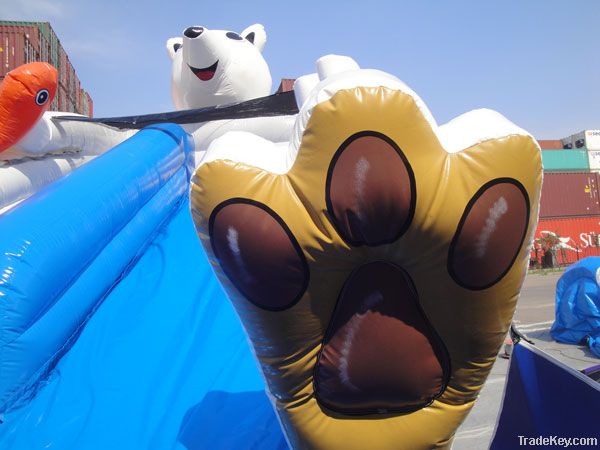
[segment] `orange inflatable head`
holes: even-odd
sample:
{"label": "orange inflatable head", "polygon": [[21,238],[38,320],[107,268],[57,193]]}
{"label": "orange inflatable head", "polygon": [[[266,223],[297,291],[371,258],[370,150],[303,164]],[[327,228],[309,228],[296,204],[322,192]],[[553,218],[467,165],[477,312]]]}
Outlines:
{"label": "orange inflatable head", "polygon": [[48,63],[42,62],[35,62],[20,66],[8,73],[0,85],[0,152],[16,144],[33,126],[47,109],[54,98],[56,92],[58,77],[56,69]]}

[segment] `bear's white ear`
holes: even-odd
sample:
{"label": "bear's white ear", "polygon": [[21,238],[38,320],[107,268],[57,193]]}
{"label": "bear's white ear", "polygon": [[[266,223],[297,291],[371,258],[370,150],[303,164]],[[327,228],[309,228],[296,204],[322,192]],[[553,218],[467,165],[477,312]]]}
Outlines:
{"label": "bear's white ear", "polygon": [[248,27],[243,31],[242,30],[241,36],[255,45],[261,53],[266,43],[267,39],[266,33],[263,25],[259,24],[255,24]]}
{"label": "bear's white ear", "polygon": [[166,44],[166,48],[168,53],[171,60],[173,60],[177,51],[181,49],[183,41],[184,40],[180,37],[175,37],[167,40]]}

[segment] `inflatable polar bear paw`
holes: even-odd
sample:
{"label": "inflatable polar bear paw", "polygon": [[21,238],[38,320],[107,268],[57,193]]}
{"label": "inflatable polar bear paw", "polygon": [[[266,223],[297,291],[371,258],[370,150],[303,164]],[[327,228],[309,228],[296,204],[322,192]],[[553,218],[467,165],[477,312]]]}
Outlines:
{"label": "inflatable polar bear paw", "polygon": [[244,101],[269,95],[271,90],[272,80],[268,66],[261,53],[267,40],[263,25],[256,24],[247,28],[239,34],[231,31],[213,30],[200,26],[187,27],[183,32],[183,36],[169,39],[166,44],[167,51],[172,62],[171,95],[177,110],[208,107]]}
{"label": "inflatable polar bear paw", "polygon": [[299,80],[297,95],[303,103],[289,147],[284,148],[246,133],[229,133],[213,143],[192,181],[192,211],[198,234],[251,340],[288,439],[293,448],[328,449],[420,449],[449,447],[456,429],[470,410],[491,368],[509,326],[528,263],[529,245],[536,227],[541,181],[541,156],[533,137],[490,110],[473,111],[439,128],[421,99],[398,79],[380,71],[360,69],[348,58],[330,56],[318,61],[320,81],[303,100],[307,79]]}

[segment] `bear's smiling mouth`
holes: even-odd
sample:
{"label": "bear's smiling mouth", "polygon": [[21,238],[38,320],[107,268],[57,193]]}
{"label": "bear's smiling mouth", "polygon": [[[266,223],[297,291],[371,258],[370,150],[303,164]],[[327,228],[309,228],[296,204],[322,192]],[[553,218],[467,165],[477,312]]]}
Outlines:
{"label": "bear's smiling mouth", "polygon": [[219,61],[217,60],[214,64],[208,67],[204,68],[197,68],[193,67],[188,64],[188,66],[191,70],[200,80],[207,81],[213,78],[217,68]]}

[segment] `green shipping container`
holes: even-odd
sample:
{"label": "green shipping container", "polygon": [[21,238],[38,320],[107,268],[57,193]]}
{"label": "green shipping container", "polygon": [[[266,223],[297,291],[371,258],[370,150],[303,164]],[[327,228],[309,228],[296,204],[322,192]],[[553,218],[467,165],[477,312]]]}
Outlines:
{"label": "green shipping container", "polygon": [[590,171],[588,155],[586,150],[542,150],[542,159],[544,171],[574,171],[582,172]]}

